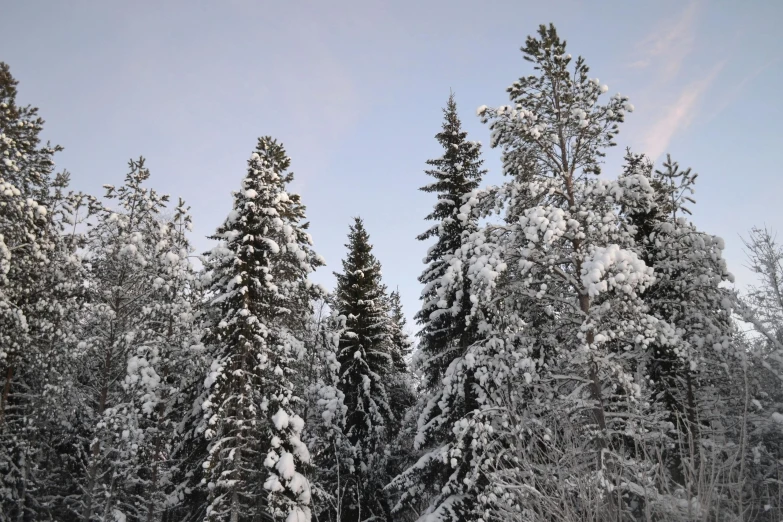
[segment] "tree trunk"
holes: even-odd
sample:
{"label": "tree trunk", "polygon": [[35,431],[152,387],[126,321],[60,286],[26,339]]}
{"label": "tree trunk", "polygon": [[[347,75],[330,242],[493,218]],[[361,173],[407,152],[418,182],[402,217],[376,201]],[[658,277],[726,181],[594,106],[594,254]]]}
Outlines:
{"label": "tree trunk", "polygon": [[[90,464],[88,475],[88,485],[85,491],[87,497],[82,518],[84,522],[89,522],[92,516],[93,504],[93,494],[95,487],[98,469],[98,457],[100,453],[100,442],[96,436],[96,440],[92,444],[90,449],[92,461]],[[98,416],[101,417],[105,410],[108,397],[108,390],[110,378],[110,370],[112,359],[112,348],[107,348],[104,360],[104,369],[102,377],[102,383],[98,411]],[[113,331],[108,345],[113,346]]]}
{"label": "tree trunk", "polygon": [[3,388],[2,396],[0,398],[0,428],[3,425],[5,417],[5,411],[8,398],[10,393],[12,378],[13,380],[14,369],[13,365],[9,365],[7,369],[5,381]]}

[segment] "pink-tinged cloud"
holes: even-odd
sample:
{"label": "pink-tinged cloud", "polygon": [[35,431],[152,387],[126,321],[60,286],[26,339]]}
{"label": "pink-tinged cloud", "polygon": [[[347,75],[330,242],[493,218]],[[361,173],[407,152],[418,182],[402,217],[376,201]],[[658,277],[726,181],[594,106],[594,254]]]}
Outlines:
{"label": "pink-tinged cloud", "polygon": [[683,12],[679,14],[676,20],[668,20],[657,28],[637,45],[637,59],[629,64],[629,67],[636,69],[645,68],[652,66],[659,70],[658,80],[664,83],[670,81],[680,70],[684,61],[694,48],[695,36],[695,27],[701,7],[701,0],[694,0],[688,4]]}
{"label": "pink-tinged cloud", "polygon": [[720,62],[705,76],[687,85],[678,95],[676,101],[665,109],[662,114],[652,125],[644,137],[643,141],[645,153],[654,160],[658,159],[666,150],[675,134],[687,128],[692,121],[700,101],[724,66],[726,62]]}

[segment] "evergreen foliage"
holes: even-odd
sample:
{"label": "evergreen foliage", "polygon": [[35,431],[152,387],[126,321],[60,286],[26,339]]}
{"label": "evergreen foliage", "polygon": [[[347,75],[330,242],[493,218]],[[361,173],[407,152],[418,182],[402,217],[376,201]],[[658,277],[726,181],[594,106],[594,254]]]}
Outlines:
{"label": "evergreen foliage", "polygon": [[298,195],[287,193],[286,186],[294,177],[288,170],[290,161],[282,146],[270,137],[260,138],[248,164],[248,172],[234,198],[234,208],[213,237],[222,243],[211,252],[207,265],[212,281],[208,291],[209,307],[215,310],[214,322],[208,325],[205,339],[212,361],[206,384],[210,394],[202,405],[206,426],[204,434],[209,442],[208,453],[204,462],[209,499],[206,520],[255,520],[263,516],[284,520],[310,520],[310,486],[303,472],[310,463],[309,449],[301,440],[304,420],[296,413],[299,401],[292,383],[296,360],[302,356],[304,347],[297,328],[303,325],[310,313],[310,300],[315,294],[307,276],[321,263],[312,249],[303,206]]}
{"label": "evergreen foliage", "polygon": [[341,335],[337,360],[340,366],[338,389],[343,393],[346,410],[345,435],[353,447],[354,457],[353,469],[358,486],[357,493],[343,513],[342,520],[359,522],[372,515],[382,520],[388,516],[388,507],[383,497],[378,493],[383,484],[377,484],[377,471],[382,461],[384,448],[396,420],[390,402],[385,378],[394,372],[394,345],[385,289],[381,279],[381,265],[373,254],[368,234],[361,219],[355,218],[349,232],[346,258],[342,261],[343,273],[336,273],[335,309],[345,320],[345,327]]}
{"label": "evergreen foliage", "polygon": [[[435,137],[445,151],[440,158],[426,161],[431,168],[424,171],[435,180],[420,190],[437,194],[437,203],[426,219],[437,222],[416,238],[423,241],[436,237],[436,242],[429,249],[424,261],[427,265],[418,280],[424,285],[421,310],[417,312],[416,318],[421,326],[419,348],[426,361],[424,370],[430,387],[436,386],[449,364],[472,339],[475,333],[465,321],[471,306],[468,281],[465,272],[466,267],[460,266],[459,259],[455,254],[462,246],[462,240],[477,228],[477,219],[460,214],[460,209],[465,202],[465,197],[478,188],[482,177],[487,172],[482,167],[480,143],[467,141],[467,133],[462,130],[453,92],[445,108],[442,129]],[[461,284],[443,285],[445,275]]]}
{"label": "evergreen foliage", "polygon": [[778,521],[783,515],[780,463],[783,451],[783,251],[771,230],[753,228],[745,242],[749,265],[759,280],[744,294],[732,289],[721,240],[690,223],[697,174],[667,157],[658,170],[647,156],[629,151],[619,175],[602,177],[602,160],[634,105],[592,77],[583,57],[572,58],[554,27],[542,25],[521,50],[532,70],[508,87],[510,104],[476,111],[491,130],[491,146],[500,149],[505,182],[484,188],[481,149],[463,130],[452,93],[437,140],[443,156],[427,161],[430,182],[420,189],[437,197],[428,229],[417,238],[431,243],[424,261],[416,347],[409,336],[400,291],[389,292],[363,220],[354,218],[333,293],[309,281],[314,270],[326,263],[315,253],[301,197],[288,191],[293,179],[285,148],[272,137],[260,137],[226,219],[211,238],[216,244],[194,267],[189,208],[152,189],[145,159],[131,160],[122,186],[106,185],[104,200],[70,190],[68,172],[55,173],[54,158],[60,147],[40,143],[43,123],[35,108],[17,105],[17,83],[0,61],[0,520],[19,522],[373,522]]}
{"label": "evergreen foliage", "polygon": [[94,208],[94,198],[67,190],[69,173],[54,174],[53,157],[62,148],[40,143],[43,121],[32,106],[22,107],[16,104],[17,84],[7,64],[0,62],[0,373],[2,380],[0,397],[0,517],[12,520],[30,520],[50,517],[57,497],[72,492],[76,486],[68,477],[70,448],[64,439],[69,437],[68,404],[63,402],[69,388],[69,351],[75,343],[74,324],[78,323],[78,311],[84,301],[83,268],[76,250],[83,246],[83,236],[74,229]]}

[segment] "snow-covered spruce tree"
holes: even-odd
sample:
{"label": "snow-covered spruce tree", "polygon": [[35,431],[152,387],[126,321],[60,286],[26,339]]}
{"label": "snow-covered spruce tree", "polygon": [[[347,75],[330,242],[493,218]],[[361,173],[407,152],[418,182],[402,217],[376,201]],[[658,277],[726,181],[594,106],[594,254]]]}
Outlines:
{"label": "snow-covered spruce tree", "polygon": [[[389,375],[387,381],[387,391],[392,409],[395,416],[397,426],[411,406],[416,402],[416,390],[418,386],[415,381],[415,377],[409,369],[408,360],[411,353],[413,343],[405,330],[406,322],[400,299],[399,290],[394,290],[388,296],[387,303],[393,370]],[[395,468],[389,461],[390,471]],[[397,455],[391,460],[397,460]]]}
{"label": "snow-covered spruce tree", "polygon": [[335,273],[338,282],[333,303],[338,314],[345,317],[345,327],[340,339],[337,360],[340,365],[338,388],[344,395],[344,404],[347,409],[345,424],[345,434],[353,447],[355,456],[353,476],[347,479],[354,482],[353,497],[344,501],[342,520],[348,522],[359,522],[375,516],[378,520],[389,520],[388,504],[382,489],[386,480],[379,471],[383,461],[384,452],[396,419],[389,401],[386,378],[395,372],[390,323],[384,285],[381,281],[381,265],[372,253],[372,246],[362,220],[356,217],[350,228],[347,257],[342,261],[344,273]]}
{"label": "snow-covered spruce tree", "polygon": [[54,175],[53,155],[61,148],[39,144],[43,121],[32,107],[21,107],[16,104],[16,83],[6,63],[0,63],[0,216],[0,383],[0,518],[11,520],[43,519],[50,516],[52,505],[67,486],[61,478],[65,471],[60,434],[53,432],[65,424],[65,413],[57,402],[62,397],[71,343],[71,330],[82,295],[81,266],[75,251],[80,244],[79,236],[72,228],[79,220],[83,207],[90,207],[90,198],[67,191],[68,173]]}
{"label": "snow-covered spruce tree", "polygon": [[266,518],[291,522],[310,521],[310,486],[302,472],[310,460],[308,449],[300,438],[305,421],[295,413],[300,399],[293,394],[294,363],[302,354],[304,344],[297,336],[311,312],[310,305],[315,289],[307,277],[321,262],[312,249],[303,206],[298,195],[287,193],[286,186],[294,177],[288,170],[290,161],[282,146],[270,137],[260,138],[240,190],[234,194],[234,208],[213,237],[222,243],[210,253],[207,265],[212,281],[209,291],[209,306],[217,311],[217,322],[209,325],[205,339],[214,359],[205,384],[211,393],[203,404],[209,448],[204,464],[209,498],[206,520],[248,521]]}
{"label": "snow-covered spruce tree", "polygon": [[384,482],[384,487],[396,476],[410,465],[416,454],[412,450],[412,432],[416,422],[410,415],[417,401],[417,391],[420,386],[418,376],[410,370],[408,361],[413,343],[405,330],[406,322],[400,299],[399,290],[389,293],[388,302],[393,364],[393,372],[386,377],[386,387],[389,403],[395,418],[390,438],[384,453],[385,458],[384,465],[387,478]]}
{"label": "snow-covered spruce tree", "polygon": [[[341,340],[346,332],[347,317],[339,314],[333,305],[335,299],[331,297],[316,307],[317,312],[308,329],[312,341],[308,343],[308,405],[307,428],[305,438],[315,464],[312,470],[313,511],[315,519],[325,521],[346,520],[359,493],[356,469],[358,445],[353,445],[346,435],[346,419],[348,412],[344,394],[340,388],[341,366],[337,359]],[[388,401],[396,418],[400,418],[415,399],[410,373],[405,362],[411,343],[404,330],[405,320],[397,292],[392,292],[384,301],[389,322],[392,370],[384,376]],[[396,450],[402,444],[394,438],[384,445],[384,453],[377,458],[373,476],[378,492],[386,477],[399,472],[399,461],[406,456]]]}
{"label": "snow-covered spruce tree", "polygon": [[[694,465],[683,463],[683,459],[688,460],[693,440],[715,439],[710,420],[716,413],[716,384],[723,367],[738,363],[731,315],[735,300],[730,291],[719,286],[722,282],[734,282],[722,256],[723,240],[700,231],[685,218],[691,214],[687,204],[693,203],[694,183],[697,176],[690,169],[682,170],[668,156],[662,170],[653,171],[652,166],[642,155],[635,155],[629,152],[626,156],[626,165],[622,176],[644,175],[654,190],[652,202],[626,202],[624,211],[635,233],[640,256],[654,271],[655,281],[643,296],[650,314],[665,321],[677,330],[677,342],[664,345],[653,343],[649,346],[648,372],[656,406],[666,412],[667,419],[676,429],[677,448],[672,451],[663,449],[675,484],[685,486],[694,480],[685,476]],[[695,493],[691,491],[687,498],[693,498]]]}
{"label": "snow-covered spruce tree", "polygon": [[[420,326],[417,358],[421,361],[424,393],[420,398],[418,426],[426,427],[426,442],[417,440],[417,448],[442,448],[452,436],[451,425],[473,407],[469,389],[464,390],[469,396],[468,401],[449,396],[443,400],[441,380],[452,361],[464,353],[467,347],[477,338],[476,321],[466,321],[472,306],[470,299],[470,281],[467,276],[467,266],[457,254],[463,243],[477,228],[477,219],[472,216],[460,215],[460,208],[465,203],[464,198],[477,189],[484,174],[479,143],[468,141],[466,132],[462,130],[454,96],[451,94],[444,112],[443,128],[435,137],[445,151],[440,158],[426,161],[431,168],[424,172],[434,178],[433,182],[421,188],[424,192],[436,193],[438,199],[432,212],[425,218],[436,223],[416,238],[420,240],[436,239],[424,260],[426,266],[418,281],[425,285],[421,295],[422,307],[415,316]],[[424,493],[432,484],[437,488],[452,472],[450,464],[443,459],[431,459],[426,471],[419,467],[412,468],[391,486],[397,489],[408,489],[404,485],[412,480],[421,487],[421,491],[410,490],[402,496],[403,502],[397,505],[398,510],[407,504],[421,505],[431,493]],[[414,480],[406,476],[415,470],[425,472]]]}
{"label": "snow-covered spruce tree", "polygon": [[[424,260],[427,266],[419,278],[420,282],[425,285],[422,294],[422,307],[415,316],[422,329],[417,334],[420,339],[419,348],[425,361],[424,370],[427,377],[427,388],[437,388],[441,377],[450,363],[471,341],[471,332],[465,319],[471,306],[467,289],[469,285],[464,272],[465,267],[459,264],[459,258],[455,257],[455,251],[461,247],[463,238],[476,230],[476,219],[458,219],[459,209],[463,203],[463,197],[477,189],[486,170],[482,169],[480,143],[467,141],[467,132],[462,130],[454,95],[451,94],[445,109],[442,129],[435,137],[444,150],[442,157],[426,161],[431,168],[425,172],[435,180],[420,189],[426,192],[437,194],[437,201],[433,211],[425,218],[436,223],[416,238],[423,241],[435,238],[435,244],[430,247]],[[445,275],[455,281],[447,286],[443,284]]]}
{"label": "snow-covered spruce tree", "polygon": [[[47,208],[22,192],[9,178],[17,178],[8,148],[15,148],[15,143],[3,134],[4,161],[0,165],[0,344],[0,368],[3,377],[0,399],[0,438],[2,445],[0,452],[0,512],[9,520],[24,520],[30,487],[27,466],[32,449],[25,444],[26,417],[31,414],[31,403],[34,399],[26,388],[29,369],[38,369],[44,363],[36,345],[30,322],[35,321],[27,294],[31,286],[35,288],[40,279],[35,275],[46,267],[53,240],[46,216]],[[5,100],[1,109],[4,115],[8,112]],[[3,132],[7,122],[3,121]]]}
{"label": "snow-covered spruce tree", "polygon": [[[517,496],[500,488],[490,470],[506,462],[509,471],[540,492],[561,487],[560,478],[551,468],[556,452],[532,452],[531,448],[551,445],[558,429],[575,429],[589,443],[573,455],[577,459],[570,471],[588,479],[597,496],[603,499],[597,511],[605,517],[619,505],[635,501],[639,491],[649,487],[651,467],[628,450],[628,440],[657,427],[657,418],[646,418],[650,392],[640,374],[650,341],[667,342],[676,335],[665,323],[648,314],[641,296],[654,280],[652,271],[639,257],[632,232],[623,221],[619,210],[625,198],[643,199],[653,190],[641,175],[610,181],[597,177],[604,148],[611,146],[626,112],[633,109],[624,96],[616,95],[602,105],[598,99],[607,89],[589,75],[583,58],[572,59],[553,27],[540,26],[538,37],[529,37],[522,50],[536,73],[521,78],[508,89],[513,105],[477,111],[484,121],[492,121],[492,144],[503,148],[504,173],[511,179],[502,186],[469,196],[460,211],[462,217],[487,215],[496,210],[504,210],[503,223],[491,223],[464,242],[459,254],[468,266],[473,306],[468,320],[476,321],[483,338],[452,364],[445,374],[442,404],[453,396],[464,401],[466,385],[475,396],[476,407],[451,425],[452,439],[425,454],[409,475],[397,478],[410,499],[430,490],[435,495],[424,515],[447,520],[492,520],[495,505],[506,501],[518,506],[525,520],[527,494]],[[449,462],[453,472],[427,490],[414,479],[441,462]],[[421,444],[440,425],[437,419],[419,427]],[[511,412],[522,422],[510,422],[503,412]],[[543,456],[519,465],[515,459]]]}
{"label": "snow-covered spruce tree", "polygon": [[406,322],[400,299],[399,289],[390,293],[388,299],[388,303],[391,333],[391,340],[393,348],[392,354],[394,367],[397,372],[407,373],[408,369],[406,358],[410,355],[413,344],[407,333],[405,332]]}
{"label": "snow-covered spruce tree", "polygon": [[[59,510],[72,513],[84,521],[109,520],[119,517],[155,520],[163,502],[160,497],[168,485],[160,478],[164,439],[171,437],[174,427],[171,422],[157,425],[161,408],[158,401],[171,399],[168,392],[177,386],[166,373],[165,368],[192,326],[187,304],[187,290],[181,286],[191,273],[183,231],[177,223],[167,222],[162,216],[169,198],[145,186],[151,174],[141,159],[129,162],[129,171],[122,186],[105,185],[107,199],[118,207],[102,209],[88,233],[85,257],[87,271],[88,301],[79,324],[79,342],[75,358],[73,411],[77,411],[72,420],[79,449],[77,470],[72,478],[80,493],[69,496]],[[181,204],[174,219],[185,220]],[[161,451],[156,454],[156,445],[161,445]]]}

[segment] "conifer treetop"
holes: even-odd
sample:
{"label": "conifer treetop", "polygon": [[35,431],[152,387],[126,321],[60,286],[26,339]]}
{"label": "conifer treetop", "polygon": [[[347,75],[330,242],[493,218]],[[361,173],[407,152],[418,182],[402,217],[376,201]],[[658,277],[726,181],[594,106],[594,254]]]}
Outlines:
{"label": "conifer treetop", "polygon": [[[310,486],[302,471],[310,464],[309,450],[301,439],[304,422],[296,413],[296,406],[300,401],[294,386],[299,361],[305,349],[301,330],[311,314],[311,298],[321,295],[307,277],[323,261],[313,252],[311,238],[305,230],[305,208],[298,195],[287,193],[286,186],[294,177],[288,170],[290,160],[282,146],[271,137],[262,137],[249,160],[247,173],[234,197],[234,207],[214,236],[222,243],[212,251],[207,264],[212,273],[210,304],[215,310],[215,317],[209,326],[207,338],[214,360],[206,381],[209,394],[202,405],[207,421],[205,435],[210,444],[204,467],[210,490],[209,518],[216,521],[244,515],[262,514],[289,520],[310,520]],[[246,465],[248,459],[264,466]],[[263,507],[253,499],[265,498]]]}
{"label": "conifer treetop", "polygon": [[600,158],[605,156],[604,149],[615,145],[614,139],[626,114],[634,109],[628,98],[617,93],[605,104],[599,104],[599,97],[608,91],[608,86],[601,84],[599,79],[588,77],[589,69],[581,55],[574,60],[566,51],[566,41],[560,39],[554,26],[539,26],[538,36],[529,36],[522,50],[525,59],[533,64],[534,74],[523,76],[507,89],[513,106],[507,105],[492,109],[482,106],[476,111],[485,123],[492,118],[492,146],[502,145],[511,157],[505,159],[506,175],[521,175],[572,176],[579,173],[600,173]]}
{"label": "conifer treetop", "polygon": [[18,81],[12,77],[8,64],[0,61],[0,177],[13,184],[28,197],[33,197],[42,203],[47,198],[51,174],[54,167],[53,154],[63,149],[59,146],[53,146],[48,143],[44,146],[40,147],[40,134],[43,129],[44,121],[38,114],[38,109],[31,106],[19,107],[16,102]]}
{"label": "conifer treetop", "polygon": [[[465,341],[466,324],[465,317],[471,308],[466,291],[468,283],[464,278],[463,267],[455,257],[456,252],[470,233],[476,230],[477,222],[465,205],[476,191],[486,170],[482,169],[481,148],[479,143],[468,141],[466,132],[462,130],[453,92],[443,110],[444,118],[441,131],[435,136],[445,151],[440,158],[428,160],[427,164],[432,167],[424,172],[436,180],[420,189],[429,193],[437,193],[437,201],[432,212],[425,218],[435,222],[428,230],[418,236],[418,240],[437,239],[428,250],[423,262],[427,265],[418,279],[424,286],[421,296],[422,305],[415,317],[422,328],[417,335],[420,339],[419,347],[423,356],[425,373],[431,386],[435,384],[456,353],[450,348]],[[448,289],[443,285],[447,278],[451,281]]]}
{"label": "conifer treetop", "polygon": [[[455,95],[451,93],[447,105],[443,110],[444,118],[442,129],[435,137],[445,151],[440,158],[427,160],[426,164],[433,168],[425,170],[426,174],[434,178],[434,181],[420,188],[423,192],[438,192],[438,200],[433,210],[425,219],[439,222],[418,236],[418,240],[425,240],[435,235],[448,235],[449,230],[444,230],[452,221],[457,225],[456,215],[461,205],[463,196],[478,188],[481,178],[486,172],[481,166],[483,162],[480,157],[481,145],[477,142],[467,141],[467,132],[463,131],[457,110]],[[428,258],[436,254],[430,251]]]}

